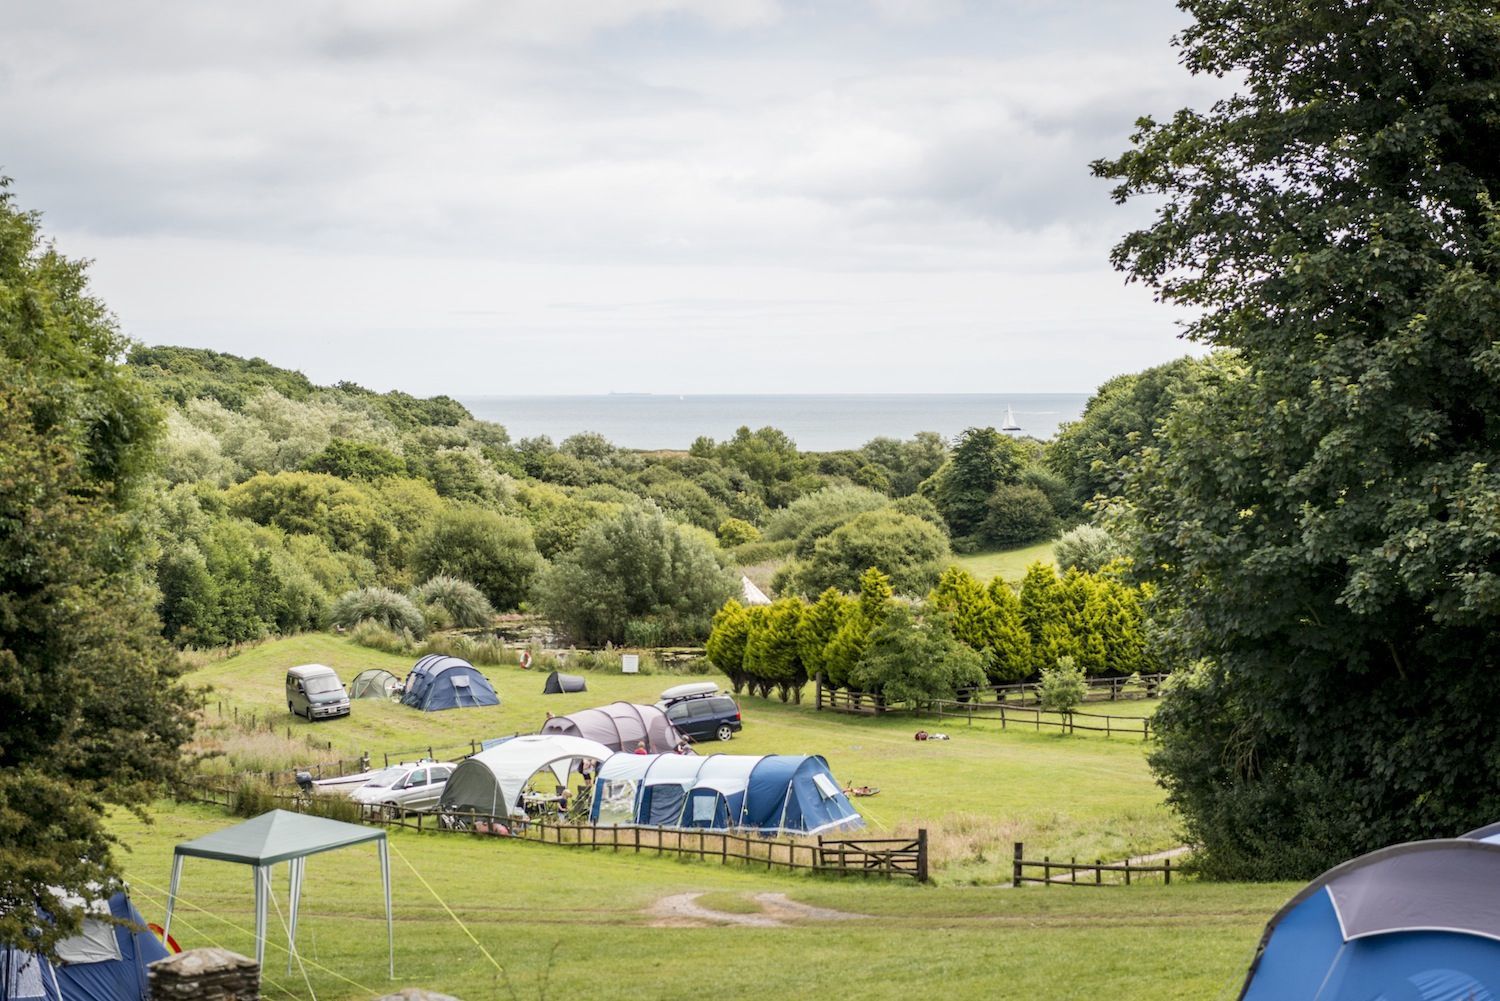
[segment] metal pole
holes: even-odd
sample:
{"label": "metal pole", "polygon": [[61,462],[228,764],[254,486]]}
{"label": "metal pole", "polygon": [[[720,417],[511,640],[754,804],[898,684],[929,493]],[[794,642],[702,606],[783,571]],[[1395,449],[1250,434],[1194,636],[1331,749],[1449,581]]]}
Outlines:
{"label": "metal pole", "polygon": [[267,901],[269,894],[270,871],[268,866],[255,865],[253,869],[254,874],[256,931],[256,963],[263,971],[264,967],[265,937],[265,930],[267,910]]}
{"label": "metal pole", "polygon": [[390,871],[387,839],[383,837],[378,841],[378,851],[383,883],[388,936],[388,962],[390,979],[394,980],[394,944]]}
{"label": "metal pole", "polygon": [[169,887],[169,893],[163,932],[164,941],[170,934],[174,909],[179,887],[184,856],[174,853],[173,863]]}
{"label": "metal pole", "polygon": [[287,974],[291,975],[294,956],[296,952],[296,936],[300,898],[305,862],[305,858],[295,858],[289,861],[289,913]]}

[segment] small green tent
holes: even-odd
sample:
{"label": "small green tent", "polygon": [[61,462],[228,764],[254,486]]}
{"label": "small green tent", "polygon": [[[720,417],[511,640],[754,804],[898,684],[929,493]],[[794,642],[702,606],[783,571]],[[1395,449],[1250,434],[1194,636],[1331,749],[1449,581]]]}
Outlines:
{"label": "small green tent", "polygon": [[185,857],[195,857],[253,866],[256,916],[256,962],[264,968],[265,930],[268,898],[271,891],[271,869],[276,863],[288,862],[290,871],[290,895],[288,937],[288,972],[294,955],[299,903],[306,856],[372,841],[376,843],[382,876],[388,936],[390,976],[394,979],[394,948],[388,847],[386,831],[277,809],[216,832],[175,845],[163,938],[169,935]]}

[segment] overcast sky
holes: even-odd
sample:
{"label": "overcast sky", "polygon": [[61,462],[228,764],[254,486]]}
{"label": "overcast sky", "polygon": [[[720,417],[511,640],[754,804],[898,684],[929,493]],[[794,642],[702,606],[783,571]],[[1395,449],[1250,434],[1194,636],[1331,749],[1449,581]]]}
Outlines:
{"label": "overcast sky", "polygon": [[148,343],[211,347],[302,369],[320,383],[343,379],[426,394],[601,392],[1073,392],[1184,353],[1173,314],[1109,268],[1108,248],[1145,210],[1115,206],[1087,163],[1124,150],[1135,117],[1208,104],[1224,85],[1189,77],[1168,43],[1183,17],[1167,0],[361,0],[232,4],[26,1],[8,6],[0,44],[0,164],[20,205],[39,210],[64,253],[94,258],[93,281],[129,335]]}

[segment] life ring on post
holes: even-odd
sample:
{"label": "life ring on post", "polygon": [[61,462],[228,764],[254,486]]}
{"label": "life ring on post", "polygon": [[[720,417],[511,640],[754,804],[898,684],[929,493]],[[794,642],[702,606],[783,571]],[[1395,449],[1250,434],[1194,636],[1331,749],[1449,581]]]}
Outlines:
{"label": "life ring on post", "polygon": [[529,649],[523,649],[519,656],[519,666],[524,670],[529,670],[532,664],[532,656]]}
{"label": "life ring on post", "polygon": [[148,923],[147,927],[163,942],[170,952],[174,954],[181,953],[182,950],[174,937],[166,936],[163,927],[155,923]]}

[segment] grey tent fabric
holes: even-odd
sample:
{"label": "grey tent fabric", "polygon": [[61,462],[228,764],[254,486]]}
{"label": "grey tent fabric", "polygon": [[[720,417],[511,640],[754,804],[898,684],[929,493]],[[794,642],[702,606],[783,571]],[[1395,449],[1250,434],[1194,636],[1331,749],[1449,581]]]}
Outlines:
{"label": "grey tent fabric", "polygon": [[271,867],[285,860],[290,868],[290,891],[288,933],[288,973],[296,952],[296,933],[301,890],[307,856],[370,842],[376,843],[384,892],[390,974],[394,979],[394,943],[387,836],[384,830],[276,809],[246,821],[175,846],[163,938],[170,933],[184,859],[193,857],[251,865],[256,899],[256,962],[264,967],[265,933],[267,901],[271,892]]}
{"label": "grey tent fabric", "polygon": [[649,753],[665,753],[674,750],[682,736],[667,719],[665,711],[656,706],[635,704],[621,701],[604,706],[587,709],[547,719],[540,732],[577,736],[596,741],[616,751],[633,751],[638,743],[644,742]]}
{"label": "grey tent fabric", "polygon": [[586,683],[584,677],[564,674],[554,670],[549,675],[546,681],[543,694],[551,694],[574,693],[586,691]]}
{"label": "grey tent fabric", "polygon": [[371,669],[359,673],[350,684],[349,692],[350,698],[392,698],[400,687],[400,680],[391,672],[381,669]]}

